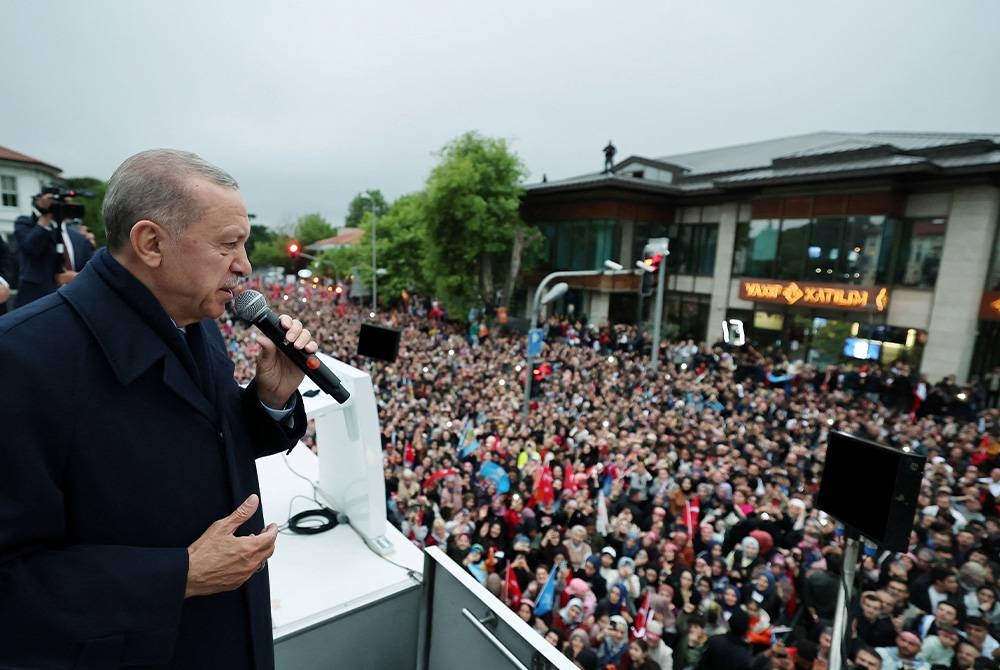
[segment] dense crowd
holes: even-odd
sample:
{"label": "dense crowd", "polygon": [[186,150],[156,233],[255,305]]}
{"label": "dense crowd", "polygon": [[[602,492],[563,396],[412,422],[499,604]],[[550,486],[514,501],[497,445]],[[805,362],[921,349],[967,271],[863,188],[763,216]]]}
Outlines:
{"label": "dense crowd", "polygon": [[[403,331],[399,359],[391,364],[356,356],[358,325],[371,316],[326,286],[301,285],[262,287],[277,309],[299,315],[329,354],[372,373],[378,397],[389,518],[418,546],[438,545],[581,668],[651,669],[714,668],[827,668],[844,544],[837,524],[813,507],[830,430],[838,430],[921,453],[928,458],[908,552],[896,554],[873,547],[863,552],[845,654],[854,666],[864,668],[996,668],[1000,635],[999,574],[1000,414],[976,388],[961,389],[952,377],[931,385],[902,360],[886,366],[813,368],[775,352],[698,345],[690,340],[663,343],[660,369],[654,374],[634,326],[548,319],[543,356],[529,369],[525,364],[525,338],[489,321],[449,324],[437,306],[414,298],[376,318]],[[224,323],[239,379],[251,376],[256,336],[239,324]],[[527,417],[522,416],[524,379],[531,374],[534,392]]]}

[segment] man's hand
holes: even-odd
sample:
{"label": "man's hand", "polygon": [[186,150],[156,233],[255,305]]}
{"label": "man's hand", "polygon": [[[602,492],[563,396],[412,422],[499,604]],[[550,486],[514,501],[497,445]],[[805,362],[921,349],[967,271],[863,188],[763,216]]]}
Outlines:
{"label": "man's hand", "polygon": [[69,283],[76,277],[78,273],[74,271],[68,270],[59,273],[54,276],[55,283],[59,286],[65,285]]}
{"label": "man's hand", "polygon": [[[294,363],[278,350],[274,344],[264,335],[258,334],[257,342],[261,344],[261,351],[257,361],[257,384],[258,398],[267,406],[279,410],[285,406],[303,380],[304,374]],[[280,315],[280,325],[286,330],[286,340],[296,348],[311,353],[316,353],[318,346],[301,322],[286,315]]]}
{"label": "man's hand", "polygon": [[235,531],[254,515],[259,505],[259,497],[253,493],[230,515],[213,523],[188,549],[189,564],[185,598],[231,591],[241,586],[256,572],[263,568],[264,562],[273,554],[277,533],[277,526],[272,523],[258,535],[244,536],[234,536]]}
{"label": "man's hand", "polygon": [[9,299],[11,291],[6,285],[0,283],[0,304],[4,304]]}

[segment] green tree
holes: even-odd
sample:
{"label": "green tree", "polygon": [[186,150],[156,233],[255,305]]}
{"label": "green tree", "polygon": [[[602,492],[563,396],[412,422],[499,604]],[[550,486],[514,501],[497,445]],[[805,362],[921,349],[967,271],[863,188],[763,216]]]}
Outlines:
{"label": "green tree", "polygon": [[[523,191],[519,183],[527,173],[521,159],[510,150],[505,140],[485,137],[474,131],[465,134],[447,144],[440,154],[441,160],[428,178],[423,209],[426,222],[424,269],[425,276],[432,279],[437,295],[452,309],[464,309],[471,305],[508,305],[514,281],[521,270],[521,255],[526,244],[530,246],[532,239],[519,215],[519,204]],[[503,273],[509,276],[499,292],[495,277]]]}
{"label": "green tree", "polygon": [[336,235],[336,231],[331,224],[324,219],[321,215],[315,213],[301,216],[296,223],[294,229],[294,236],[303,246],[307,246],[319,240],[328,238]]}
{"label": "green tree", "polygon": [[[426,292],[431,288],[423,273],[423,267],[419,260],[423,257],[426,240],[426,226],[424,218],[425,193],[420,192],[398,198],[376,223],[376,249],[378,266],[387,272],[378,278],[378,291],[383,303],[397,302],[401,299],[402,291],[415,292]],[[358,223],[365,234],[351,245],[322,252],[311,267],[316,272],[324,276],[344,277],[357,267],[360,280],[367,285],[371,286],[371,238],[372,216],[369,212],[362,215]]]}
{"label": "green tree", "polygon": [[362,265],[364,261],[364,251],[358,243],[324,250],[311,262],[310,269],[320,276],[338,279],[343,279],[351,273],[352,268]]}
{"label": "green tree", "polygon": [[273,242],[276,233],[266,226],[258,224],[251,224],[250,229],[250,235],[246,244],[246,249],[248,254],[252,259],[258,244],[267,244]]}
{"label": "green tree", "polygon": [[377,216],[381,217],[386,215],[389,211],[389,207],[381,191],[377,189],[369,189],[363,192],[369,196],[371,200],[365,198],[361,192],[351,200],[345,222],[345,227],[360,227],[364,217],[372,212],[372,201],[374,201],[374,208]]}
{"label": "green tree", "polygon": [[[378,266],[387,272],[378,278],[379,295],[383,296],[383,302],[395,302],[401,299],[402,291],[424,293],[432,289],[432,283],[426,279],[425,269],[420,260],[424,257],[427,240],[426,229],[426,194],[422,191],[396,199],[386,214],[378,219],[376,227],[376,245]],[[369,253],[368,263],[364,265],[363,277],[366,282],[371,282],[370,256],[371,242],[370,234],[372,218],[370,214],[364,219],[361,226],[367,233],[359,242],[359,246]]]}
{"label": "green tree", "polygon": [[80,191],[89,191],[93,193],[93,197],[86,197],[76,196],[73,201],[85,206],[85,215],[80,223],[89,229],[95,236],[97,247],[106,245],[106,231],[101,213],[107,186],[106,182],[92,177],[74,177],[66,180],[69,188]]}
{"label": "green tree", "polygon": [[257,242],[252,252],[249,252],[250,261],[255,270],[267,267],[281,266],[289,273],[292,269],[294,264],[287,254],[286,247],[289,237],[276,235],[272,240],[264,242]]}

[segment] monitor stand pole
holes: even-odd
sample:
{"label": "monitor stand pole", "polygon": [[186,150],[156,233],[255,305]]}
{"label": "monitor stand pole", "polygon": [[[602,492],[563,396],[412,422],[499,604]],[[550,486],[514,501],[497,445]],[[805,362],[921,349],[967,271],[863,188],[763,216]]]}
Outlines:
{"label": "monitor stand pole", "polygon": [[842,565],[842,576],[838,590],[838,597],[833,628],[830,655],[829,670],[841,670],[847,658],[842,654],[845,649],[844,643],[847,636],[847,624],[855,574],[861,543],[860,538],[847,536]]}

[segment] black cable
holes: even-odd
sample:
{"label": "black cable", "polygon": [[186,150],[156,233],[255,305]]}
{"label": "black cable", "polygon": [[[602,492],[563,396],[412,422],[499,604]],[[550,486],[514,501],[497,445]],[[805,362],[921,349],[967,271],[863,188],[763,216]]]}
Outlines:
{"label": "black cable", "polygon": [[328,508],[323,507],[298,513],[290,517],[287,524],[287,528],[296,534],[311,535],[317,534],[328,531],[338,525],[337,514]]}

